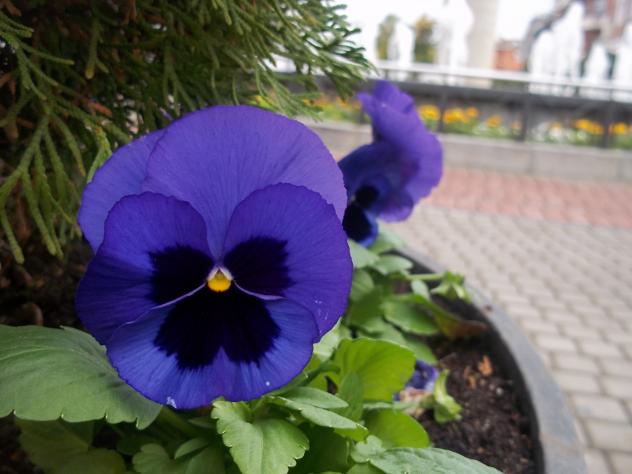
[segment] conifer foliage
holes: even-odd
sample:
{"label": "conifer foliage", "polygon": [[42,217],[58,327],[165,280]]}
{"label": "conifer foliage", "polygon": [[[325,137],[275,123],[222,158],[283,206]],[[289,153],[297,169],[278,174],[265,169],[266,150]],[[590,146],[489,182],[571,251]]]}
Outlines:
{"label": "conifer foliage", "polygon": [[[80,234],[75,219],[82,188],[113,150],[136,136],[162,127],[186,112],[208,105],[238,103],[257,104],[292,116],[314,111],[309,99],[318,89],[317,75],[325,75],[343,97],[348,95],[370,66],[351,36],[357,31],[348,24],[343,7],[324,0],[0,0],[0,205],[1,239],[7,243],[18,261],[24,261],[20,243],[36,228],[49,252],[60,257],[68,240]],[[274,68],[280,59],[293,65],[297,72],[285,75]]]}

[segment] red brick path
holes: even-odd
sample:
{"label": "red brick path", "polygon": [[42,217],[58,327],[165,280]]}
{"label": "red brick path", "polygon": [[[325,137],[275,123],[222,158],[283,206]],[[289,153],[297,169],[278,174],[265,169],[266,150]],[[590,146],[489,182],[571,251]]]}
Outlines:
{"label": "red brick path", "polygon": [[588,224],[618,228],[632,229],[632,185],[623,183],[601,182],[578,182],[516,175],[494,172],[451,168],[446,170],[443,180],[426,203],[434,206],[469,210],[487,213],[536,218],[560,222]]}

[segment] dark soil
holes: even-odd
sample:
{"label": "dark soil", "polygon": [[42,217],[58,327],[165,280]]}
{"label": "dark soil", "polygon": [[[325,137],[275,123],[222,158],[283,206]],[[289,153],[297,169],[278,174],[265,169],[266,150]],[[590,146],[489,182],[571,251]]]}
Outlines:
{"label": "dark soil", "polygon": [[[470,341],[451,343],[444,340],[436,342],[434,349],[440,360],[440,367],[449,369],[448,391],[463,407],[461,421],[442,424],[435,423],[431,412],[422,413],[420,419],[436,447],[449,449],[497,468],[507,474],[530,474],[536,472],[533,443],[530,437],[528,419],[520,408],[515,385],[497,363],[493,353],[489,353],[487,336]],[[0,239],[0,324],[20,325],[33,324],[56,327],[61,325],[81,327],[74,312],[74,296],[77,285],[91,256],[91,250],[87,244],[79,241],[71,246],[63,260],[49,255],[37,243],[25,246],[26,263],[24,267],[15,264]],[[18,431],[10,418],[0,419],[0,474],[31,474],[41,472],[29,463],[17,440]],[[464,305],[452,309],[466,317],[473,310]]]}
{"label": "dark soil", "polygon": [[435,421],[431,411],[424,413],[418,418],[429,434],[434,446],[451,450],[494,467],[507,474],[529,474],[536,473],[533,444],[529,431],[529,420],[520,408],[515,385],[497,364],[493,355],[489,353],[485,338],[480,338],[475,340],[451,342],[443,340],[434,347],[436,355],[440,358],[440,367],[450,370],[447,386],[449,394],[460,403],[463,409],[460,421],[440,424]]}

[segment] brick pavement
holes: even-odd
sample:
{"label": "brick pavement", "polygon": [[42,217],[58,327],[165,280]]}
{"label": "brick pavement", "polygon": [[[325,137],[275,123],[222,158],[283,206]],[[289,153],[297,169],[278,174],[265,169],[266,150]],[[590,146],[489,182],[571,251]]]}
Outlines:
{"label": "brick pavement", "polygon": [[586,460],[591,474],[632,474],[632,184],[569,182],[470,170],[453,169],[447,171],[444,181],[431,198],[418,207],[408,221],[390,226],[414,248],[428,254],[449,268],[466,274],[469,281],[485,292],[522,326],[565,393],[575,414],[579,435],[586,448]]}

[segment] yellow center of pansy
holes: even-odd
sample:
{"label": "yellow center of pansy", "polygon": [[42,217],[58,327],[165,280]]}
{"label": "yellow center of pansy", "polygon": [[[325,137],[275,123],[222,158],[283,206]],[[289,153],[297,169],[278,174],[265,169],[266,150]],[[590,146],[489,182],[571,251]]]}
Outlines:
{"label": "yellow center of pansy", "polygon": [[228,290],[231,286],[232,282],[232,278],[224,273],[219,269],[213,272],[209,276],[207,280],[207,285],[210,290],[217,292],[224,292]]}

